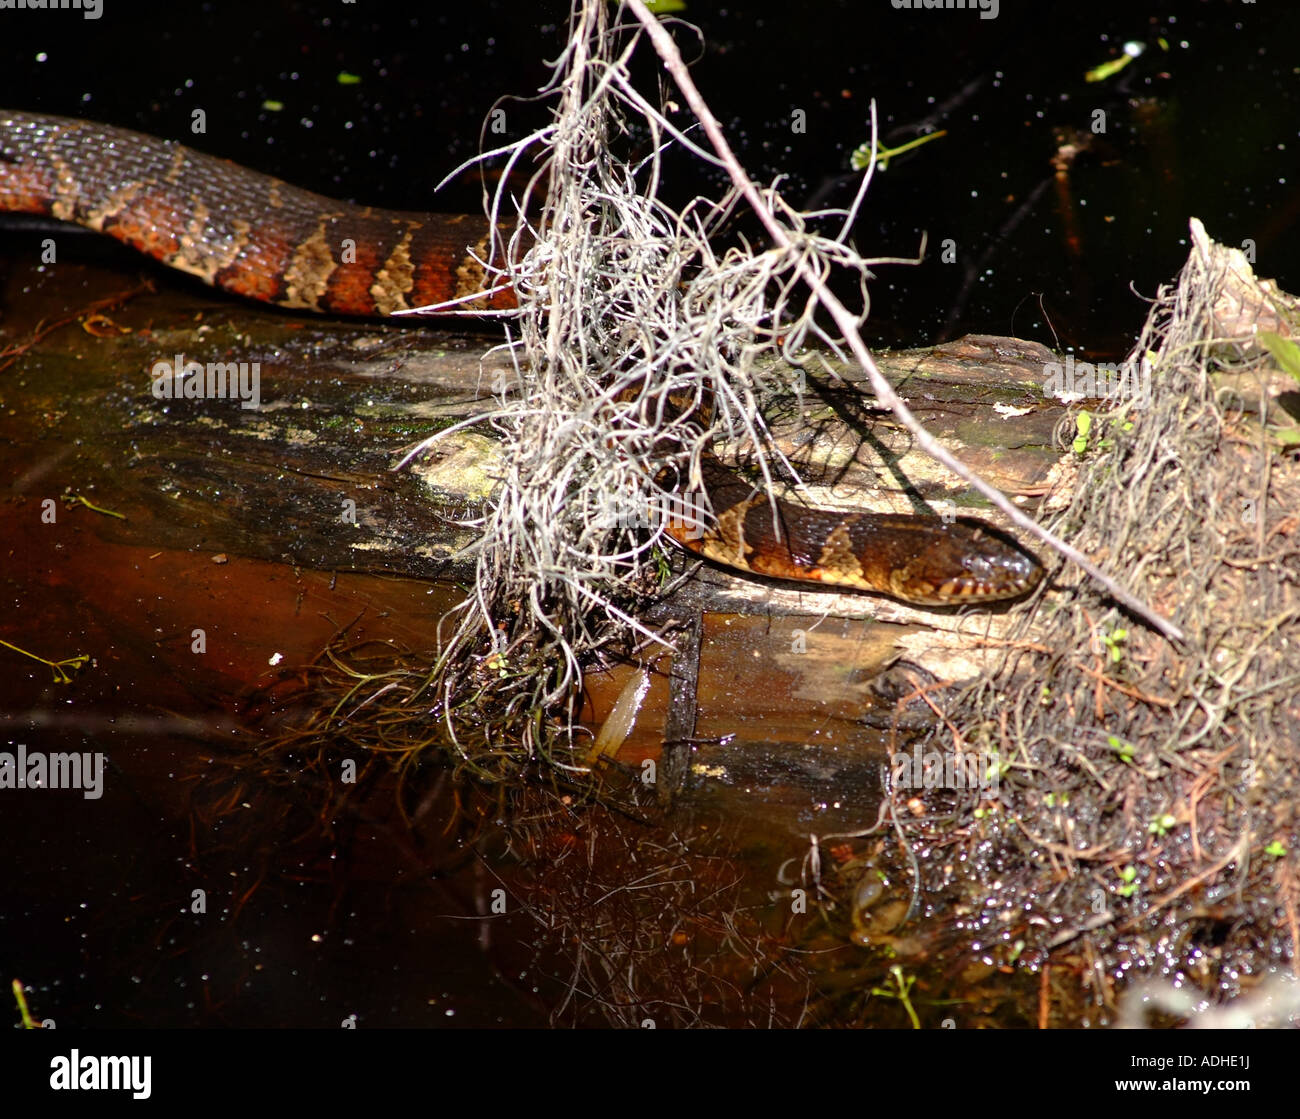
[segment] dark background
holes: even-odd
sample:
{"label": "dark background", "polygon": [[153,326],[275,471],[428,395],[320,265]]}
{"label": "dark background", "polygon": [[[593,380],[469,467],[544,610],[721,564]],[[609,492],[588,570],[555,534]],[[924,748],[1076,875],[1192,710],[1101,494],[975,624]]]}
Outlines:
{"label": "dark background", "polygon": [[[693,3],[684,14],[703,29],[703,41],[679,34],[700,83],[752,173],[761,180],[784,174],[787,194],[795,203],[847,203],[856,182],[847,172],[848,154],[865,139],[869,101],[876,98],[887,143],[902,143],[928,127],[947,128],[949,136],[896,161],[876,180],[855,237],[865,255],[913,255],[926,230],[931,252],[921,268],[883,267],[875,288],[872,333],[879,342],[922,344],[967,331],[1022,335],[1099,356],[1124,350],[1143,318],[1142,295],[1174,277],[1187,252],[1187,217],[1196,214],[1219,241],[1256,243],[1259,273],[1299,287],[1296,172],[1300,7],[1223,2],[1063,4],[1004,0],[997,19],[982,20],[976,11],[896,11],[887,0],[817,0],[800,6],[755,0],[741,4]],[[457,210],[477,207],[478,185],[469,174],[435,196],[433,185],[477,149],[483,117],[500,97],[535,92],[563,41],[567,8],[551,0],[408,6],[367,3],[207,3],[179,9],[106,0],[101,20],[85,20],[79,12],[0,12],[0,105],[94,118],[178,139],[320,191],[397,208]],[[1106,113],[1107,133],[1074,167],[1067,187],[1079,223],[1071,245],[1049,165],[1060,129],[1087,129],[1097,109]],[[1133,39],[1149,49],[1117,78],[1089,85],[1082,76]],[[542,120],[539,106],[507,105],[511,139]],[[681,198],[709,184],[679,162],[667,188]],[[941,263],[935,249],[947,237],[957,244],[957,262]],[[191,112],[206,111],[207,134],[191,135]],[[659,67],[648,59],[642,70],[653,95]],[[806,111],[807,133],[791,133],[795,109]]]}

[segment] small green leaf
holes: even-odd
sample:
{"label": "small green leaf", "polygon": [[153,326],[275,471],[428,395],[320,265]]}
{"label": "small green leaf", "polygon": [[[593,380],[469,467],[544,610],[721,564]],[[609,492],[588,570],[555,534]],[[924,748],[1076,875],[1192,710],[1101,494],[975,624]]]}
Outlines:
{"label": "small green leaf", "polygon": [[1118,876],[1123,884],[1116,888],[1116,893],[1120,896],[1127,898],[1132,896],[1138,888],[1136,881],[1137,871],[1135,867],[1130,864],[1125,866],[1118,872]]}
{"label": "small green leaf", "polygon": [[1123,658],[1123,651],[1122,647],[1128,636],[1127,630],[1123,628],[1118,628],[1113,631],[1102,636],[1102,641],[1109,651],[1112,664],[1119,664]]}
{"label": "small green leaf", "polygon": [[[946,130],[940,130],[922,136],[893,148],[876,147],[875,165],[880,170],[886,170],[890,159],[929,142],[946,136]],[[869,142],[858,147],[851,155],[850,162],[852,170],[864,170],[871,164],[872,146]]]}
{"label": "small green leaf", "polygon": [[1134,60],[1129,54],[1123,54],[1116,58],[1103,63],[1085,73],[1085,81],[1089,83],[1103,81],[1124,69]]}
{"label": "small green leaf", "polygon": [[1175,826],[1177,822],[1176,817],[1168,812],[1149,822],[1147,832],[1157,836],[1163,836],[1167,834],[1169,830]]}
{"label": "small green leaf", "polygon": [[1088,439],[1092,426],[1093,418],[1088,410],[1081,410],[1075,417],[1077,435],[1072,442],[1072,450],[1077,454],[1081,455],[1087,450]]}
{"label": "small green leaf", "polygon": [[1293,341],[1271,332],[1261,332],[1258,336],[1282,370],[1300,382],[1300,347]]}

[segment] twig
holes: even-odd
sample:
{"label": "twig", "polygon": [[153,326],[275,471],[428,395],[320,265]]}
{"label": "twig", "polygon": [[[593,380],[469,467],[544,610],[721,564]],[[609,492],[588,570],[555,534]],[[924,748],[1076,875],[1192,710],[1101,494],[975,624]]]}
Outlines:
{"label": "twig", "polygon": [[[828,288],[809,262],[801,259],[795,264],[798,273],[830,315],[871,382],[878,399],[894,413],[928,455],[965,480],[1011,519],[1015,524],[1073,562],[1102,585],[1113,598],[1173,641],[1183,639],[1183,631],[1095,566],[1086,557],[1023,513],[1004,495],[945,449],[910,412],[878,369],[857,328],[856,318]],[[628,7],[637,16],[736,186],[750,204],[776,245],[786,250],[793,246],[788,236],[731,149],[720,126],[690,76],[685,63],[667,31],[641,0],[627,0]],[[875,124],[873,103],[873,148],[875,143]]]}

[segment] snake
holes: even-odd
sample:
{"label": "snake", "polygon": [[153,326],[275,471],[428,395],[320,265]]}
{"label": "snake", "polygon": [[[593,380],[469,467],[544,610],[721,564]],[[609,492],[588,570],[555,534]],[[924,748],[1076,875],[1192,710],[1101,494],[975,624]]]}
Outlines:
{"label": "snake", "polygon": [[[485,312],[512,309],[518,302],[509,286],[488,287],[485,266],[494,230],[485,216],[396,211],[333,199],[169,140],[114,126],[32,112],[0,111],[0,211],[44,216],[97,231],[222,291],[282,308],[331,315],[387,317],[412,308],[455,300],[461,309]],[[699,465],[709,511],[705,524],[669,517],[666,533],[689,552],[746,574],[880,593],[913,605],[942,607],[1020,598],[1040,584],[1044,569],[1020,544],[979,519],[821,509],[773,497],[710,454]]]}

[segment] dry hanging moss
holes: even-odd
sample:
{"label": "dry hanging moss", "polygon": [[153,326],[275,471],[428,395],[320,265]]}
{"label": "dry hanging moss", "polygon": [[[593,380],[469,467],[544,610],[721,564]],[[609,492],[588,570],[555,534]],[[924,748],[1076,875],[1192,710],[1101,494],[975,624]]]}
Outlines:
{"label": "dry hanging moss", "polygon": [[800,353],[811,335],[835,347],[814,318],[815,303],[797,272],[810,262],[823,276],[835,266],[857,276],[865,318],[868,261],[836,239],[820,236],[771,189],[763,196],[785,224],[790,243],[766,250],[737,246],[717,256],[711,242],[737,205],[735,192],[673,209],[659,197],[663,153],[672,146],[717,162],[634,88],[628,66],[644,34],[637,26],[611,27],[607,4],[576,4],[570,41],[545,95],[556,98],[554,125],[508,149],[512,164],[529,151],[544,165],[532,185],[546,194],[542,214],[529,228],[530,250],[508,270],[522,306],[506,323],[513,374],[492,387],[500,406],[486,419],[502,442],[500,485],[482,530],[473,595],[445,625],[436,666],[409,702],[430,706],[459,765],[481,778],[511,778],[536,765],[569,780],[587,774],[590,743],[577,723],[583,669],[602,659],[673,639],[647,629],[637,617],[660,592],[662,529],[654,515],[674,489],[698,492],[700,455],[718,439],[742,440],[755,449],[754,466],[770,480],[773,447],[757,401],[769,389],[799,396],[802,374],[789,365],[760,359]]}

